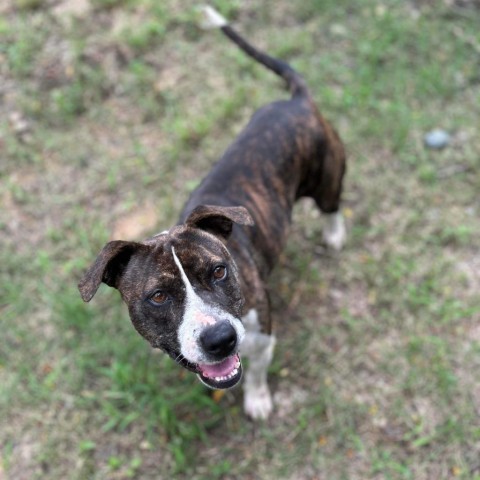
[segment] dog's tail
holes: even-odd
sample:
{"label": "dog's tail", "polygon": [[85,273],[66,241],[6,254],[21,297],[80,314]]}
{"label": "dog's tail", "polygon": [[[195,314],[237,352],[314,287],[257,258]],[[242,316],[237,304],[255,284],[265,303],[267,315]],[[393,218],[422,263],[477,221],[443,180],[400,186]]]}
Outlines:
{"label": "dog's tail", "polygon": [[308,90],[305,82],[301,76],[288,63],[272,57],[256,48],[249,43],[234,30],[228,23],[228,22],[220,13],[210,6],[203,6],[199,8],[203,16],[202,27],[208,29],[218,28],[243,51],[258,62],[278,75],[286,81],[288,88],[293,96],[302,95],[308,95]]}

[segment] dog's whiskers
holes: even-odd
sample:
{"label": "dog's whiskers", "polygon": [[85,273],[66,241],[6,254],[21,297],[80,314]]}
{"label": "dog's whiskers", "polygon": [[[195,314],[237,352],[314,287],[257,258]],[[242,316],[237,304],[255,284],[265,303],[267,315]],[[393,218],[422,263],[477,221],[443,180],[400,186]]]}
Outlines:
{"label": "dog's whiskers", "polygon": [[184,360],[186,361],[186,360],[183,354],[181,353],[179,353],[175,359],[174,358],[175,362],[180,362]]}

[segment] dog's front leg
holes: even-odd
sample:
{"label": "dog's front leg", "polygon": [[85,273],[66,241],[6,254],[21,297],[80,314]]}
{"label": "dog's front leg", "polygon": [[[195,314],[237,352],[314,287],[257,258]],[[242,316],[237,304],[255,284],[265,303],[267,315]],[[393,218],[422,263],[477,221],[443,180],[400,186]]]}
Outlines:
{"label": "dog's front leg", "polygon": [[243,320],[246,331],[246,335],[241,346],[241,353],[248,358],[249,363],[245,373],[244,386],[244,409],[246,414],[254,419],[266,419],[272,411],[273,405],[271,396],[267,381],[267,371],[272,359],[276,340],[274,336],[266,334],[260,332],[260,326],[258,320],[258,316],[256,310],[250,310]]}

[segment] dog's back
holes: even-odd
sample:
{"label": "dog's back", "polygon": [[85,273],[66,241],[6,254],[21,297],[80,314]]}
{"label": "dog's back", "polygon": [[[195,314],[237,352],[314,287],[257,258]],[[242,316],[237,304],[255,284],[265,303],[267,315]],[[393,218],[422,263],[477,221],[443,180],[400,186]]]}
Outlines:
{"label": "dog's back", "polygon": [[[241,36],[221,17],[209,7],[204,7],[208,26],[219,28],[226,36],[249,56],[284,79],[292,97],[287,100],[277,101],[261,108],[252,116],[251,120],[214,166],[209,174],[192,194],[185,207],[180,219],[181,224],[198,204],[215,204],[227,206],[242,205],[248,209],[255,222],[255,227],[238,233],[238,237],[247,235],[248,239],[238,238],[236,241],[249,242],[256,252],[257,264],[263,278],[270,272],[284,246],[294,203],[300,197],[308,196],[313,197],[324,213],[338,212],[341,189],[341,182],[345,169],[345,154],[343,146],[336,132],[320,115],[304,80],[291,66],[260,51]],[[235,235],[230,241],[230,245],[235,242]]]}

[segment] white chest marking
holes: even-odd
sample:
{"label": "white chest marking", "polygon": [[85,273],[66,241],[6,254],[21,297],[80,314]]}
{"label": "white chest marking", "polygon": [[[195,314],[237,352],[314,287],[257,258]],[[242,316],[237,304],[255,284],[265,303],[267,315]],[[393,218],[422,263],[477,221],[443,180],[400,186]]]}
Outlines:
{"label": "white chest marking", "polygon": [[274,340],[275,337],[261,332],[261,327],[258,318],[258,312],[254,309],[250,309],[242,319],[246,332],[245,338],[241,346],[241,353],[246,356],[251,358],[255,358],[259,355],[261,355],[264,349],[273,348]]}

